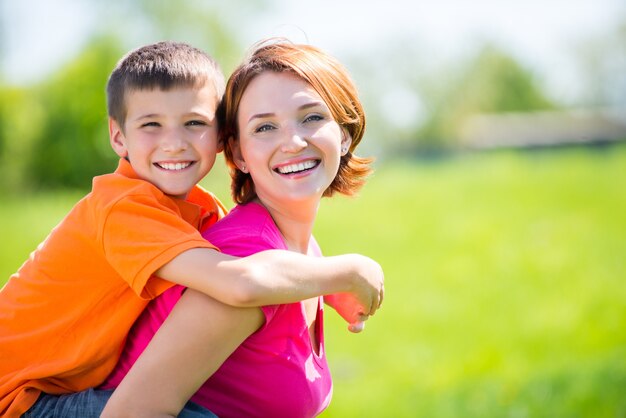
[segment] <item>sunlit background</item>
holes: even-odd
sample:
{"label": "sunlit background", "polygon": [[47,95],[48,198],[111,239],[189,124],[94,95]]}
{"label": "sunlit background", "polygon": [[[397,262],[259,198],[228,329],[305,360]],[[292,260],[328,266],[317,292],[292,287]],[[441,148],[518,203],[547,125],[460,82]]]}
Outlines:
{"label": "sunlit background", "polygon": [[[163,39],[186,41],[215,55],[227,75],[255,41],[275,35],[322,47],[340,59],[353,74],[366,110],[369,125],[359,153],[377,157],[376,173],[357,199],[336,198],[323,202],[315,234],[327,254],[362,252],[380,261],[386,270],[387,296],[383,310],[369,321],[365,334],[350,335],[335,314],[327,314],[328,352],[335,382],[334,397],[325,417],[626,417],[626,35],[626,3],[622,0],[488,0],[388,1],[324,0],[309,2],[282,0],[193,1],[0,0],[0,233],[0,283],[9,277],[50,230],[88,189],[93,176],[112,171],[117,163],[107,138],[104,84],[114,64],[126,50]],[[230,206],[228,175],[221,164],[202,182]]]}

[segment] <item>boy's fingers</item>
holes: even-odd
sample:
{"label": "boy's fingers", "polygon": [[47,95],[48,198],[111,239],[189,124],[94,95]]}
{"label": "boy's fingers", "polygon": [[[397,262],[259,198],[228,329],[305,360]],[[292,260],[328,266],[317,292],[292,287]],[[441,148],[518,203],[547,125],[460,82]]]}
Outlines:
{"label": "boy's fingers", "polygon": [[378,291],[378,298],[372,303],[372,307],[370,310],[370,315],[374,315],[375,314],[377,310],[379,310],[383,303],[383,299],[385,296],[385,285],[381,285],[379,293]]}
{"label": "boy's fingers", "polygon": [[374,315],[378,308],[380,304],[380,291],[377,298],[373,298],[368,315]]}
{"label": "boy's fingers", "polygon": [[382,285],[380,291],[379,289],[378,297],[373,300],[372,301],[372,306],[371,304],[369,315],[374,315],[377,310],[382,306],[382,304],[384,297],[384,285]]}
{"label": "boy's fingers", "polygon": [[354,333],[358,333],[362,332],[365,326],[365,322],[361,321],[350,324],[348,327],[349,331]]}

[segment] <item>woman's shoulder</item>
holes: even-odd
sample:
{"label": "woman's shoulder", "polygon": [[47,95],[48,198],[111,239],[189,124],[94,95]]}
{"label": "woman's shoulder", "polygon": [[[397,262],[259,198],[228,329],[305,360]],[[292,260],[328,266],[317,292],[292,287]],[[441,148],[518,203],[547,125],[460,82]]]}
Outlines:
{"label": "woman's shoulder", "polygon": [[234,208],[223,218],[206,231],[203,236],[222,251],[228,254],[242,256],[269,249],[285,249],[285,244],[279,231],[266,208],[257,203],[252,202],[244,205],[239,205]]}
{"label": "woman's shoulder", "polygon": [[243,205],[236,205],[228,214],[209,229],[209,234],[214,234],[220,231],[227,231],[231,233],[235,232],[238,235],[257,235],[264,232],[267,228],[271,229],[273,222],[269,212],[261,205],[253,202]]}

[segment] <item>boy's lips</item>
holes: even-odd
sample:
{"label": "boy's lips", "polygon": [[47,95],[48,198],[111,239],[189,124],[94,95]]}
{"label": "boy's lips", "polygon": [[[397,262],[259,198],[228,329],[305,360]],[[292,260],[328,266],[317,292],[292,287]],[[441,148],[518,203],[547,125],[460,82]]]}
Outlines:
{"label": "boy's lips", "polygon": [[279,174],[285,175],[298,173],[312,169],[318,166],[322,162],[318,159],[308,159],[302,161],[292,162],[275,166],[273,170]]}
{"label": "boy's lips", "polygon": [[162,169],[170,171],[178,171],[183,170],[194,164],[194,161],[179,161],[175,162],[158,162],[154,163],[154,165]]}

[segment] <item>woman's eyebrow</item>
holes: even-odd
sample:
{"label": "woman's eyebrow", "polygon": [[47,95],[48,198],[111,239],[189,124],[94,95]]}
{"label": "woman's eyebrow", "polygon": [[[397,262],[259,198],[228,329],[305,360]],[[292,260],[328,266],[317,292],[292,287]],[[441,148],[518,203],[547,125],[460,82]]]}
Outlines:
{"label": "woman's eyebrow", "polygon": [[306,103],[299,107],[298,109],[301,110],[307,109],[313,107],[325,106],[325,103],[322,101],[315,101],[307,103]]}
{"label": "woman's eyebrow", "polygon": [[[298,107],[298,110],[304,110],[310,108],[325,106],[325,103],[322,101],[311,101],[313,102],[308,102]],[[266,112],[268,113],[260,113],[252,115],[248,120],[249,124],[252,120],[257,119],[266,118],[275,116],[275,113],[271,112]]]}
{"label": "woman's eyebrow", "polygon": [[255,119],[259,119],[271,117],[275,115],[275,113],[259,113],[253,115],[248,119],[248,123],[249,123]]}

